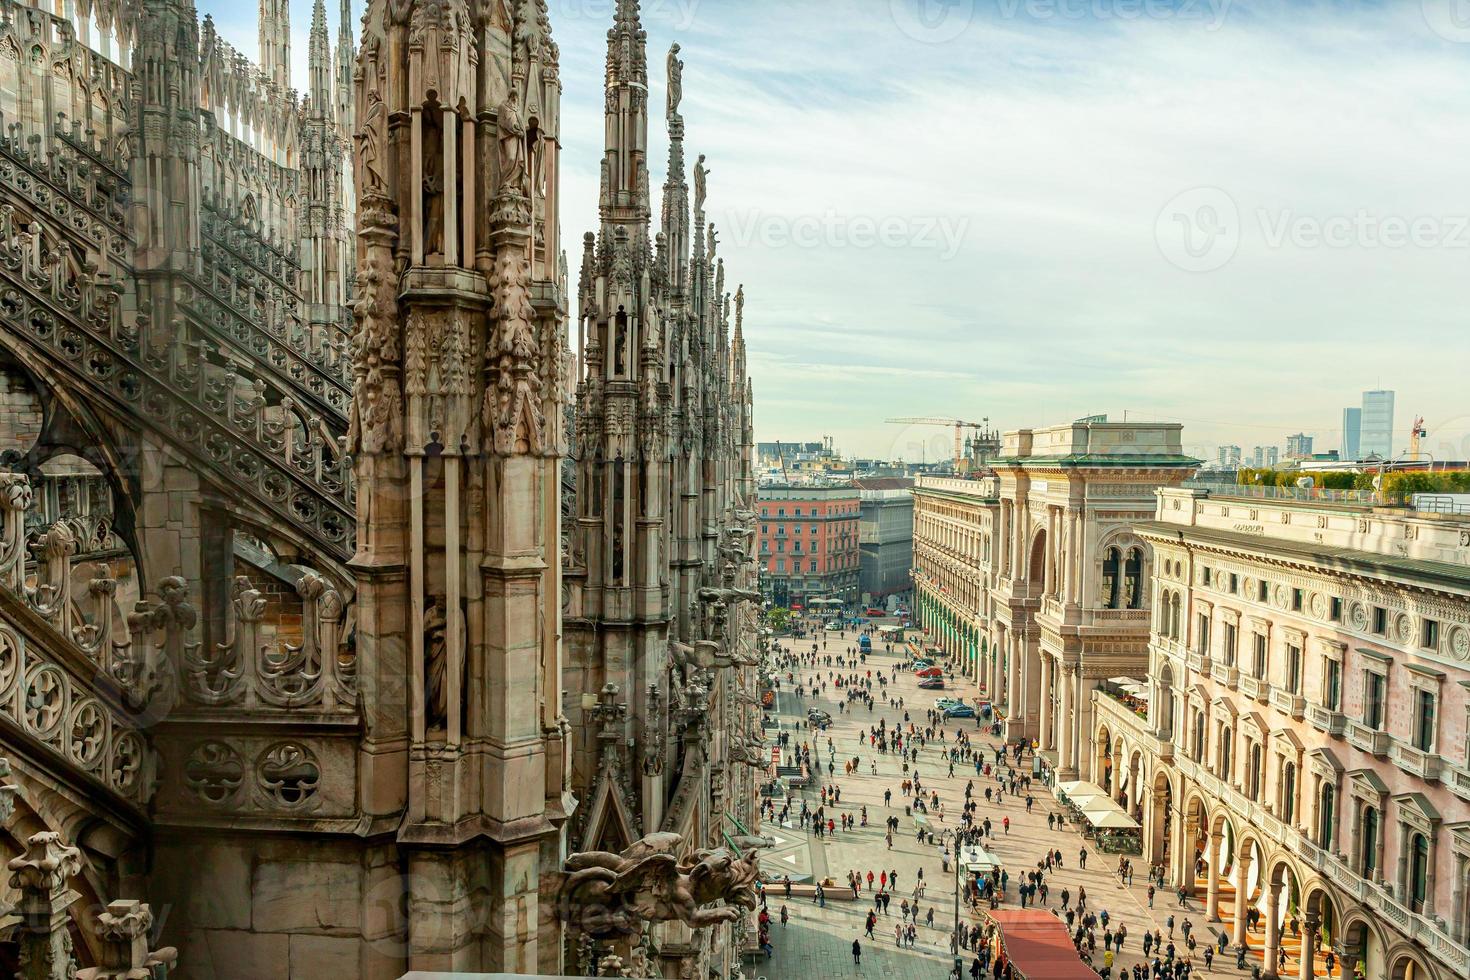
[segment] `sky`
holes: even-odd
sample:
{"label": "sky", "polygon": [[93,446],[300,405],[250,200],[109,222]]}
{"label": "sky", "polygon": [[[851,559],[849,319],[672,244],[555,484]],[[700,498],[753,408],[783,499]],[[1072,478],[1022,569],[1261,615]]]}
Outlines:
{"label": "sky", "polygon": [[[1469,319],[1464,289],[1470,250],[1470,4],[1445,0],[643,0],[654,106],[664,104],[663,56],[673,40],[683,47],[687,149],[709,156],[709,201],[731,289],[743,282],[758,440],[807,441],[827,435],[852,456],[934,458],[948,453],[953,430],[885,423],[887,417],[926,416],[986,421],[1003,430],[1061,423],[1087,415],[1182,421],[1187,449],[1212,459],[1219,444],[1280,445],[1298,430],[1316,437],[1318,451],[1339,447],[1342,411],[1370,387],[1397,390],[1395,450],[1404,449],[1413,417],[1424,416],[1428,450],[1438,459],[1470,460]],[[563,238],[571,242],[595,227],[605,48],[615,0],[548,0],[563,78]],[[249,56],[256,48],[255,4],[197,0],[224,36]],[[311,4],[293,0],[293,82],[303,85]],[[660,121],[650,137],[655,207],[668,145]],[[335,42],[339,0],[328,0],[328,25]]]}

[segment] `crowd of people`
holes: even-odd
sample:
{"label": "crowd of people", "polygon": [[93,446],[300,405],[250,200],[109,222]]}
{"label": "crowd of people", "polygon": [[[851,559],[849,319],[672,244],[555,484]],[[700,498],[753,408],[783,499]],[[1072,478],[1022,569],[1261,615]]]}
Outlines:
{"label": "crowd of people", "polygon": [[[913,820],[914,840],[933,849],[946,881],[964,848],[991,846],[1010,835],[1012,813],[1030,813],[1051,794],[1033,786],[1032,744],[998,740],[1000,726],[985,704],[964,721],[947,717],[941,709],[908,704],[897,682],[900,672],[913,668],[921,650],[909,644],[880,643],[886,666],[874,653],[880,649],[875,627],[858,625],[828,631],[811,619],[800,624],[803,637],[773,644],[775,687],[793,692],[809,717],[777,735],[784,765],[803,767],[812,779],[809,798],[764,801],[767,818],[783,823],[790,820],[820,839],[871,826],[867,805],[842,807],[844,781],[862,775],[891,774],[892,783],[883,790],[882,834],[890,851],[903,825],[895,811],[900,805]],[[1198,943],[1191,920],[1169,917],[1166,926],[1133,939],[1127,926],[1089,900],[1085,887],[1057,886],[1055,876],[1066,860],[1061,847],[1048,846],[1013,877],[1014,859],[984,875],[967,876],[961,898],[971,908],[1008,904],[1051,911],[1065,925],[1079,957],[1103,977],[1125,980],[1185,980],[1228,954],[1223,943]],[[853,962],[860,963],[862,938],[879,943],[889,934],[897,948],[912,949],[921,942],[933,950],[967,955],[971,980],[1010,975],[1003,956],[994,956],[978,916],[965,916],[956,923],[926,899],[923,866],[901,892],[897,869],[848,869],[846,877],[853,898],[871,897],[860,937],[852,941]],[[847,753],[840,749],[817,699],[835,698],[839,713],[859,712],[864,716]],[[1045,804],[1048,831],[1067,827],[1066,815]],[[1143,956],[1128,969],[1117,961],[1130,941]],[[947,789],[938,776],[953,777],[965,773],[964,790]],[[1124,859],[1117,870],[1121,883],[1131,883],[1132,865]],[[1089,850],[1085,844],[1075,852],[1076,868],[1085,869]],[[824,889],[818,884],[814,901],[825,905]],[[1247,957],[1241,946],[1235,960],[1243,968]],[[780,905],[780,920],[788,921],[788,908]],[[858,640],[866,632],[870,646]]]}

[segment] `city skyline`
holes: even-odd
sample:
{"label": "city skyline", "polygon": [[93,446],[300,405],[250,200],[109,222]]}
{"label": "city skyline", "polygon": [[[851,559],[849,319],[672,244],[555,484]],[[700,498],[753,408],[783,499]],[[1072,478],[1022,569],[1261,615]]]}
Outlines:
{"label": "city skyline", "polygon": [[[860,456],[916,458],[944,433],[911,434],[882,423],[885,417],[933,414],[992,419],[1001,429],[1099,414],[1184,422],[1186,448],[1208,460],[1220,444],[1282,443],[1298,430],[1336,447],[1347,393],[1379,386],[1400,391],[1404,416],[1424,415],[1433,453],[1470,459],[1470,411],[1463,406],[1454,369],[1470,350],[1458,309],[1459,248],[1312,247],[1310,226],[1359,214],[1445,217],[1460,193],[1455,134],[1470,132],[1465,79],[1470,47],[1445,40],[1415,4],[1386,8],[1362,4],[1325,23],[1306,8],[1280,3],[1199,4],[1188,18],[1063,15],[1064,6],[951,4],[942,26],[926,33],[905,3],[883,4],[877,17],[856,0],[734,4],[645,2],[650,52],[682,43],[689,105],[700,114],[687,133],[689,151],[710,154],[721,252],[763,288],[763,303],[747,317],[758,439],[828,433]],[[577,242],[596,210],[603,50],[611,0],[549,0],[564,65],[563,241]],[[1174,240],[1159,241],[1173,197],[1201,187],[1223,189],[1248,227],[1227,265],[1191,272],[1170,261]],[[199,6],[248,57],[256,39],[255,8],[204,0]],[[1390,371],[1382,352],[1389,324],[1443,355]],[[292,3],[293,83],[303,87],[310,4]],[[847,241],[852,219],[891,223],[899,248]],[[1194,117],[1192,93],[1203,83],[1218,87],[1208,130]],[[668,142],[661,123],[650,131],[651,179],[661,181]],[[874,152],[873,142],[906,133],[913,153]],[[1066,169],[1053,166],[1061,131],[1077,156]],[[781,21],[786,42],[749,26]],[[655,103],[665,99],[662,70],[649,79]],[[841,37],[825,52],[799,39]],[[328,29],[335,38],[337,4],[327,4]],[[941,215],[959,241],[951,256]],[[1297,92],[1292,101],[1270,95],[1277,85]],[[971,119],[962,133],[944,121]]]}

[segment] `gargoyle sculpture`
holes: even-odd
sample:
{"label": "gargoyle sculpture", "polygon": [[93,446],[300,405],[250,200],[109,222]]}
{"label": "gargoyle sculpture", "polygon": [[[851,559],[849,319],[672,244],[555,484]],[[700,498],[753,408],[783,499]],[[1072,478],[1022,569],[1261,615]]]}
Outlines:
{"label": "gargoyle sculpture", "polygon": [[669,646],[672,661],[679,667],[693,667],[706,670],[717,668],[726,668],[732,666],[732,660],[723,653],[720,642],[710,640],[696,640],[690,645],[671,640]]}
{"label": "gargoyle sculpture", "polygon": [[[676,833],[654,833],[641,839],[619,854],[597,851],[574,854],[567,859],[561,893],[564,919],[584,933],[596,937],[627,936],[639,933],[646,922],[679,920],[694,929],[739,920],[744,911],[756,909],[757,858],[754,849],[740,856],[723,849],[694,851],[688,864],[681,865],[674,852],[684,839]],[[708,907],[722,901],[722,907]]]}
{"label": "gargoyle sculpture", "polygon": [[771,764],[765,741],[760,735],[748,736],[738,731],[731,733],[728,745],[728,756],[731,762],[744,764],[757,769],[768,769]]}
{"label": "gargoyle sculpture", "polygon": [[762,834],[752,834],[748,835],[735,835],[730,838],[731,842],[743,851],[766,849],[773,848],[776,842],[773,836]]}
{"label": "gargoyle sculpture", "polygon": [[746,601],[760,603],[761,595],[758,591],[735,588],[720,588],[706,587],[698,590],[697,596],[700,603],[715,604],[728,604],[732,602]]}

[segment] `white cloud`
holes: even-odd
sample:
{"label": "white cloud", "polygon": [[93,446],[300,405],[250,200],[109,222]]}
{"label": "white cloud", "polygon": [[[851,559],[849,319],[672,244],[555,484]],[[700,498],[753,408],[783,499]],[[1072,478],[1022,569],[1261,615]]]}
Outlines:
{"label": "white cloud", "polygon": [[[1470,216],[1462,170],[1470,145],[1470,47],[1435,35],[1412,2],[1230,3],[1220,23],[1122,15],[1126,1],[984,2],[963,34],[944,44],[921,44],[896,28],[888,0],[645,0],[652,67],[658,77],[669,41],[683,45],[689,151],[710,157],[710,212],[722,225],[730,288],[745,282],[759,438],[833,435],[849,451],[880,454],[892,443],[881,421],[887,415],[989,416],[1007,427],[1047,424],[1091,412],[1131,410],[1186,420],[1187,442],[1280,443],[1299,428],[1334,446],[1342,408],[1377,383],[1398,389],[1402,431],[1415,413],[1427,416],[1431,433],[1469,433],[1460,378],[1469,346],[1461,287],[1469,248],[1272,247],[1267,232],[1285,217],[1318,223],[1366,212],[1376,219]],[[612,0],[550,0],[565,81],[563,231],[569,242],[595,226],[603,61]],[[1169,262],[1156,236],[1161,208],[1179,193],[1199,186],[1223,190],[1241,215],[1234,257],[1216,272],[1187,273]],[[859,247],[821,235],[815,247],[772,247],[768,236],[739,241],[731,231],[740,220],[791,223],[833,215],[882,223],[946,219],[965,231],[954,257],[925,247]],[[298,4],[297,52],[303,58],[310,6]],[[666,144],[657,130],[650,152],[658,185]],[[654,78],[652,104],[662,104],[662,77]],[[251,51],[255,32],[231,41]],[[1085,16],[1033,15],[1062,8]]]}

